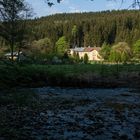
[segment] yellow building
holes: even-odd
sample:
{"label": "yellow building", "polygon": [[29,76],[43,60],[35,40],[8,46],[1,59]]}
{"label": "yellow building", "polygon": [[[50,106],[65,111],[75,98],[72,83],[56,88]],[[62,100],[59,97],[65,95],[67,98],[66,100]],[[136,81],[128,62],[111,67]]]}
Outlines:
{"label": "yellow building", "polygon": [[75,54],[73,53],[78,53],[81,60],[81,58],[84,58],[84,55],[87,54],[89,61],[101,61],[104,59],[100,56],[99,51],[102,49],[99,47],[80,47],[82,48],[78,48],[70,49],[70,55],[72,56]]}

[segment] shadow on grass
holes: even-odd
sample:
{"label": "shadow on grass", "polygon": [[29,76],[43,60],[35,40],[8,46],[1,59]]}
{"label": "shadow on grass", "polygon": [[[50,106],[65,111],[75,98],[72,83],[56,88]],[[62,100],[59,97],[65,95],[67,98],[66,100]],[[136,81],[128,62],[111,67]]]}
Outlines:
{"label": "shadow on grass", "polygon": [[33,107],[37,105],[39,102],[39,98],[34,92],[29,89],[28,90],[22,89],[23,90],[19,89],[10,89],[2,91],[0,93],[0,103],[1,107],[3,105],[9,105],[11,104],[17,106],[29,106]]}

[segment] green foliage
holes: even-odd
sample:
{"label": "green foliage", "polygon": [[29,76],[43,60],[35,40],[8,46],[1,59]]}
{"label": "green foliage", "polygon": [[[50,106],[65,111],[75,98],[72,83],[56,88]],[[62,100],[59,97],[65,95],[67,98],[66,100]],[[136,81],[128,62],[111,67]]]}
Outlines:
{"label": "green foliage", "polygon": [[72,29],[72,36],[76,37],[77,35],[78,29],[77,31],[77,26],[75,24]]}
{"label": "green foliage", "polygon": [[77,63],[80,61],[79,53],[76,53],[76,55],[75,59]]}
{"label": "green foliage", "polygon": [[81,62],[80,61],[79,53],[78,53],[74,51],[73,56],[75,62],[77,63]]}
{"label": "green foliage", "polygon": [[133,48],[133,52],[134,58],[139,59],[140,59],[140,40],[138,40],[139,41],[136,41],[135,45],[134,43],[132,50]]}
{"label": "green foliage", "polygon": [[56,43],[56,52],[61,55],[63,56],[65,52],[66,52],[69,47],[69,45],[66,39],[67,38],[63,36],[60,38],[59,39]]}
{"label": "green foliage", "polygon": [[37,41],[38,40],[33,41],[31,47],[27,49],[29,50],[26,51],[26,53],[30,58],[31,56],[31,59],[35,61],[40,60],[46,59],[46,58],[50,56],[50,54],[54,53],[53,52],[51,42],[52,41],[48,38],[45,38],[41,39]]}
{"label": "green foliage", "polygon": [[131,50],[127,43],[123,42],[119,42],[118,44],[113,46],[110,53],[109,60],[113,62],[126,62],[126,61],[130,60],[131,56]]}
{"label": "green foliage", "polygon": [[74,48],[77,44],[78,31],[77,26],[75,24],[72,29],[72,45]]}
{"label": "green foliage", "polygon": [[90,39],[90,35],[86,33],[84,36],[84,46],[86,47],[90,46],[91,43]]}
{"label": "green foliage", "polygon": [[114,50],[111,50],[110,57],[109,55],[109,60],[112,62],[121,62],[121,54],[118,52]]}
{"label": "green foliage", "polygon": [[20,43],[20,45],[21,45],[24,39],[25,33],[26,28],[25,28],[27,17],[28,19],[30,14],[31,15],[29,7],[28,7],[26,2],[23,0],[1,0],[0,3],[0,37],[2,37],[6,43],[10,46],[11,54],[11,59],[13,62],[14,58],[14,50],[18,43],[18,48]]}
{"label": "green foliage", "polygon": [[[124,11],[108,11],[93,13],[84,13],[62,14],[58,14],[51,16],[41,18],[34,20],[28,21],[29,27],[32,32],[33,33],[29,35],[30,40],[38,40],[45,37],[49,37],[53,44],[51,45],[54,47],[56,42],[60,37],[64,36],[69,40],[67,40],[70,44],[71,48],[73,46],[74,42],[79,47],[85,46],[84,45],[84,39],[86,46],[90,45],[91,47],[96,46],[101,46],[105,41],[107,45],[108,44],[112,45],[112,44],[120,42],[125,41],[131,46],[135,41],[139,39],[140,33],[140,16],[139,11],[131,10],[132,11],[126,10],[122,10]],[[76,37],[76,41],[74,41],[74,37]]]}
{"label": "green foliage", "polygon": [[84,56],[83,60],[85,64],[87,64],[89,59],[87,54],[87,52]]}
{"label": "green foliage", "polygon": [[51,44],[51,42],[49,38],[44,38],[37,41],[34,41],[33,43],[33,47],[34,47],[39,51],[42,53],[50,53],[48,52],[52,51]]}
{"label": "green foliage", "polygon": [[[15,88],[16,86],[21,87],[39,87],[47,85],[47,81],[53,79],[53,78],[58,79],[52,82],[54,82],[53,84],[55,85],[57,81],[59,82],[59,79],[63,78],[68,79],[69,75],[70,76],[73,78],[77,77],[78,76],[90,73],[94,73],[95,74],[100,75],[103,70],[103,76],[111,76],[116,75],[116,70],[118,66],[116,65],[105,65],[101,64],[83,65],[64,65],[60,64],[62,65],[24,65],[20,66],[16,65],[15,66],[5,65],[0,65],[0,88],[2,88],[6,89],[9,87],[13,87]],[[140,65],[136,65],[128,64],[126,65],[119,65],[119,73],[128,73],[128,74],[132,72],[133,73],[138,73],[140,69]]]}
{"label": "green foliage", "polygon": [[102,47],[100,53],[100,54],[104,59],[105,60],[109,60],[110,53],[111,49],[110,45],[109,45],[105,43],[102,45]]}
{"label": "green foliage", "polygon": [[63,56],[64,59],[68,59],[69,57],[67,52],[65,52]]}
{"label": "green foliage", "polygon": [[121,61],[125,63],[130,59],[129,55],[128,55],[124,52],[122,52],[121,55]]}
{"label": "green foliage", "polygon": [[77,54],[74,50],[73,55],[73,57],[76,58],[76,54]]}
{"label": "green foliage", "polygon": [[[28,35],[29,44],[35,40],[37,41],[33,42],[38,45],[43,44],[42,38],[43,39],[49,37],[49,40],[51,40],[51,47],[47,47],[47,51],[50,52],[50,50],[48,49],[54,50],[52,51],[57,50],[56,43],[56,41],[58,46],[62,46],[64,45],[58,45],[58,41],[61,37],[65,37],[66,43],[67,45],[71,47],[75,44],[79,47],[86,46],[90,45],[91,47],[95,46],[99,47],[100,46],[105,42],[107,43],[102,46],[109,44],[111,47],[114,43],[116,44],[121,41],[125,41],[131,46],[135,41],[139,39],[140,33],[140,16],[139,11],[131,10],[132,11],[124,10],[122,11],[108,11],[93,13],[84,13],[62,14],[57,14],[52,16],[44,17],[33,20],[28,20],[27,22],[29,29],[28,27],[29,37]],[[103,56],[107,61],[109,54],[106,52],[109,52],[109,47],[102,47],[103,49]],[[63,56],[64,50],[68,47],[63,47],[59,49],[59,47],[58,48],[58,52]],[[35,55],[33,56],[36,57],[41,57],[39,53],[41,50],[33,50]],[[42,51],[43,52],[45,52],[45,47],[43,47]],[[3,39],[0,39],[0,45],[3,41]],[[136,56],[136,51],[134,51],[134,56]],[[42,56],[46,58],[46,55]],[[123,53],[123,59],[124,57],[125,53],[124,55]],[[138,52],[137,55],[139,54]]]}

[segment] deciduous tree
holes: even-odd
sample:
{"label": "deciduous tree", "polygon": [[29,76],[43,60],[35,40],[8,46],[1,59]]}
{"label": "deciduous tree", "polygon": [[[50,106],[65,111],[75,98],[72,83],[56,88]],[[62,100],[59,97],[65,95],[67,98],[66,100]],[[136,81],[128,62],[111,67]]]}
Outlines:
{"label": "deciduous tree", "polygon": [[22,21],[26,19],[28,15],[28,9],[26,4],[24,0],[0,0],[0,36],[5,39],[8,43],[10,47],[11,51],[11,57],[13,61],[13,57],[14,47],[15,47],[17,42],[21,42],[21,39],[23,39],[23,36],[20,35],[24,33],[23,30],[25,30],[25,26],[23,29],[23,23]]}
{"label": "deciduous tree", "polygon": [[105,42],[102,46],[100,53],[102,57],[106,60],[108,60],[110,55],[111,48],[109,44],[108,46]]}
{"label": "deciduous tree", "polygon": [[61,36],[63,37],[60,37],[56,43],[56,52],[60,55],[64,55],[64,54],[67,50],[69,47],[69,45],[67,41],[65,36]]}
{"label": "deciduous tree", "polygon": [[135,45],[134,43],[132,50],[133,48],[133,52],[134,58],[139,59],[140,59],[140,40],[138,40],[139,41],[136,41]]}
{"label": "deciduous tree", "polygon": [[109,56],[110,60],[110,61],[117,62],[117,63],[120,62],[124,62],[128,61],[131,57],[131,50],[127,43],[123,42],[119,42],[118,44],[113,46],[110,53],[110,58]]}

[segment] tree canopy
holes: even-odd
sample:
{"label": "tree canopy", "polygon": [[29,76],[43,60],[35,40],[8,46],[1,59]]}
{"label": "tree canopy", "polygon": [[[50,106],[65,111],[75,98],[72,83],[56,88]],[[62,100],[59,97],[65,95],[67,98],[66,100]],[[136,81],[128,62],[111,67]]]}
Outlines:
{"label": "tree canopy", "polygon": [[28,24],[30,28],[29,30],[33,32],[30,34],[29,39],[32,41],[37,40],[48,37],[52,42],[52,46],[55,46],[56,41],[60,38],[60,37],[65,36],[71,47],[75,44],[79,47],[96,46],[101,47],[104,43],[112,45],[112,44],[125,41],[126,42],[131,46],[132,44],[138,40],[139,40],[140,32],[140,12],[135,10],[131,11],[127,10],[122,10],[124,11],[108,11],[93,13],[92,12],[88,13],[84,13],[62,14],[58,14],[33,20],[28,21]]}
{"label": "tree canopy", "polygon": [[110,53],[110,61],[117,62],[124,62],[128,61],[131,57],[131,50],[127,43],[125,42],[119,42],[119,43],[113,46]]}
{"label": "tree canopy", "polygon": [[61,55],[65,55],[64,54],[67,50],[69,47],[68,43],[65,37],[63,35],[61,38],[60,37],[56,43],[56,52]]}
{"label": "tree canopy", "polygon": [[24,0],[1,0],[0,3],[0,36],[5,39],[5,40],[8,44],[10,46],[12,59],[13,61],[13,55],[14,47],[15,47],[17,43],[21,42],[23,40],[23,36],[25,28],[25,23],[24,25],[23,19],[25,22],[25,20],[29,15],[28,16],[29,9],[28,9],[26,4]]}
{"label": "tree canopy", "polygon": [[139,58],[140,60],[140,40],[138,40],[133,46],[133,53],[135,58]]}

